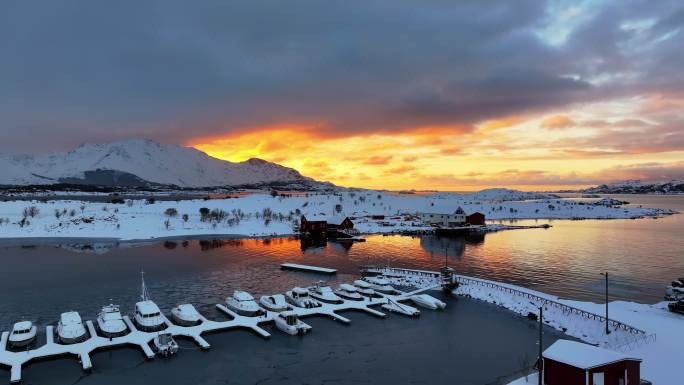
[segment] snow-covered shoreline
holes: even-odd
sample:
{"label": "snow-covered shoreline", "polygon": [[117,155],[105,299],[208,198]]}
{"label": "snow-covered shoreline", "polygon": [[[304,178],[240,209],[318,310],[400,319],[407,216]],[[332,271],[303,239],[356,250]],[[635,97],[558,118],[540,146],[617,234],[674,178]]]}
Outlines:
{"label": "snow-covered shoreline", "polygon": [[[128,200],[119,204],[90,202],[74,200],[28,201],[0,201],[0,238],[112,238],[122,240],[137,240],[204,235],[253,237],[287,235],[292,234],[302,214],[311,219],[335,214],[354,218],[355,227],[362,233],[385,233],[429,230],[415,215],[420,212],[451,213],[460,206],[468,213],[477,211],[483,213],[489,221],[516,219],[621,219],[655,217],[674,213],[663,209],[605,206],[552,198],[547,195],[506,190],[486,190],[472,194],[438,193],[427,195],[396,194],[373,191],[316,192],[274,196],[266,193],[256,193],[229,199],[163,201],[141,200]],[[501,230],[500,225],[493,224],[491,230]],[[370,216],[383,216],[375,220]],[[204,215],[199,211],[206,208]]]}
{"label": "snow-covered shoreline", "polygon": [[[553,304],[565,305],[571,308],[599,316],[604,314],[606,304],[565,299],[519,286],[478,278],[459,276],[464,279],[453,294],[481,300],[507,309],[522,316],[526,316],[530,313],[537,314],[539,306],[544,306],[544,324],[577,339],[612,350],[624,352],[643,360],[641,367],[642,378],[650,380],[653,384],[674,385],[680,382],[679,371],[680,351],[684,341],[684,317],[668,311],[666,302],[647,304],[625,301],[613,301],[609,303],[609,320],[620,322],[638,330],[624,329],[611,325],[611,334],[605,335],[605,321],[599,317],[594,318],[576,311],[569,311]],[[401,278],[393,278],[394,283],[419,287],[431,287],[439,284],[435,278],[415,276],[408,276]]]}

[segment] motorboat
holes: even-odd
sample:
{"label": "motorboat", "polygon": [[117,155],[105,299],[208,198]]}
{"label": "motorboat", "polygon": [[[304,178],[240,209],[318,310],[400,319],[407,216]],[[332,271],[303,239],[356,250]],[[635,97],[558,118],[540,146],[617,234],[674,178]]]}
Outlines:
{"label": "motorboat", "polygon": [[356,300],[358,301],[363,299],[363,296],[359,293],[357,288],[354,285],[346,284],[341,284],[335,293],[340,297],[345,299]]}
{"label": "motorboat", "polygon": [[371,284],[363,280],[355,280],[353,285],[357,288],[357,292],[362,295],[366,297],[373,298],[378,298],[382,296],[371,288]]}
{"label": "motorboat", "polygon": [[665,298],[666,300],[675,301],[682,299],[684,299],[684,278],[680,278],[680,279],[672,281],[670,285],[666,289],[666,293]]}
{"label": "motorboat", "polygon": [[232,297],[228,297],[225,301],[228,308],[233,311],[241,315],[246,316],[259,316],[264,314],[264,310],[260,307],[254,299],[252,295],[244,291],[235,290]]}
{"label": "motorboat", "polygon": [[396,291],[392,286],[390,281],[383,276],[375,276],[365,277],[364,280],[370,284],[370,288],[378,292],[386,294],[392,294]]}
{"label": "motorboat", "polygon": [[446,307],[446,303],[438,299],[426,294],[417,294],[409,297],[416,305],[422,306],[429,309],[436,310],[441,310]]}
{"label": "motorboat", "polygon": [[296,287],[291,290],[286,292],[285,295],[287,302],[288,302],[295,306],[303,308],[314,308],[322,306],[321,303],[309,296],[309,292],[306,288]]}
{"label": "motorboat", "polygon": [[202,317],[192,304],[182,304],[172,308],[171,312],[172,318],[177,325],[184,326],[194,326],[200,324],[202,321]]}
{"label": "motorboat", "polygon": [[29,345],[34,341],[36,337],[37,329],[31,321],[21,321],[14,324],[11,332],[8,338],[9,345],[14,348],[25,347]]}
{"label": "motorboat", "polygon": [[165,320],[158,306],[151,300],[144,281],[144,272],[141,272],[141,300],[135,304],[134,317],[134,321],[138,329],[147,332],[153,332],[162,330],[167,327]]}
{"label": "motorboat", "polygon": [[305,323],[298,318],[295,312],[291,311],[283,311],[285,312],[278,313],[274,320],[276,327],[282,331],[291,335],[299,335],[308,333],[311,329],[311,326]]}
{"label": "motorboat", "polygon": [[137,328],[146,332],[153,332],[165,329],[166,327],[165,321],[158,306],[152,300],[146,300],[135,303],[135,309],[134,320]]}
{"label": "motorboat", "polygon": [[176,354],[179,349],[179,345],[174,339],[171,333],[158,333],[154,338],[152,342],[154,349],[159,356],[165,357],[169,357]]}
{"label": "motorboat", "polygon": [[290,306],[288,305],[284,295],[280,294],[273,294],[275,295],[261,296],[259,302],[262,307],[270,311],[277,312],[285,311],[290,309]]}
{"label": "motorboat", "polygon": [[309,289],[310,296],[316,300],[328,303],[337,304],[344,302],[340,297],[335,294],[332,289],[328,286],[315,285]]}
{"label": "motorboat", "polygon": [[103,306],[101,310],[98,314],[96,320],[99,331],[105,337],[111,338],[121,336],[127,333],[128,328],[122,316],[118,305],[110,304],[109,305]]}
{"label": "motorboat", "polygon": [[71,344],[81,342],[87,338],[87,332],[85,327],[78,312],[72,311],[61,313],[57,329],[58,338],[60,343],[67,344]]}
{"label": "motorboat", "polygon": [[394,312],[413,317],[419,316],[421,311],[411,306],[397,302],[388,297],[386,298],[387,302],[380,307],[391,312]]}

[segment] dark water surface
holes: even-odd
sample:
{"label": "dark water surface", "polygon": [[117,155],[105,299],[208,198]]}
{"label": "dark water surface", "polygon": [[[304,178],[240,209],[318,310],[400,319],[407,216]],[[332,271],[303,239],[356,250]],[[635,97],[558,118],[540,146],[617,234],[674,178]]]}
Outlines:
{"label": "dark water surface", "polygon": [[[223,317],[213,307],[238,287],[257,295],[276,293],[323,278],[335,284],[358,278],[358,265],[371,263],[413,268],[436,269],[444,263],[445,249],[450,264],[462,273],[514,283],[569,298],[603,301],[602,270],[611,272],[611,298],[653,302],[661,300],[666,282],[684,274],[684,215],[676,215],[658,219],[595,221],[517,221],[521,224],[552,223],[552,229],[515,230],[460,238],[369,236],[367,242],[351,244],[308,244],[294,238],[181,240],[145,243],[109,243],[85,244],[81,241],[5,241],[0,243],[0,326],[7,331],[17,319],[30,319],[42,326],[55,323],[62,311],[78,310],[85,319],[93,319],[100,307],[111,299],[129,314],[139,294],[139,270],[144,267],[151,296],[166,313],[176,304],[190,302],[211,319]],[[100,352],[93,357],[95,374],[83,378],[78,363],[69,359],[32,364],[24,374],[27,384],[99,383],[178,383],[442,383],[448,378],[459,384],[490,384],[522,367],[522,360],[536,355],[534,323],[488,305],[463,299],[450,299],[447,312],[426,311],[416,320],[395,316],[383,321],[358,313],[350,314],[352,326],[343,326],[327,319],[309,318],[315,333],[302,339],[282,335],[274,330],[271,341],[264,341],[248,332],[232,332],[209,335],[212,351],[183,350],[177,359],[142,364],[142,354],[134,349]],[[684,196],[629,196],[617,197],[641,205],[673,209],[684,212]],[[279,263],[292,262],[338,268],[339,275],[330,277],[280,271]],[[494,367],[481,364],[485,357],[494,357]],[[558,337],[549,331],[547,341]]]}

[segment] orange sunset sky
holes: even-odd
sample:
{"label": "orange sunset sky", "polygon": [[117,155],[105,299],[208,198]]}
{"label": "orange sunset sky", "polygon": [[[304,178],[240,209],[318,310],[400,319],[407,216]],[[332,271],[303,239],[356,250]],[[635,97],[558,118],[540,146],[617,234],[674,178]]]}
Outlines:
{"label": "orange sunset sky", "polygon": [[19,154],[74,150],[79,144],[138,138],[194,147],[223,160],[240,161],[256,157],[298,169],[303,175],[345,186],[391,189],[474,190],[489,187],[508,187],[529,190],[557,190],[631,179],[659,181],[684,178],[684,6],[681,0],[548,0],[484,1],[403,0],[358,2],[335,0],[192,2],[169,0],[162,3],[120,1],[106,4],[47,2],[38,8],[27,2],[10,2],[0,14],[0,79],[1,153]]}

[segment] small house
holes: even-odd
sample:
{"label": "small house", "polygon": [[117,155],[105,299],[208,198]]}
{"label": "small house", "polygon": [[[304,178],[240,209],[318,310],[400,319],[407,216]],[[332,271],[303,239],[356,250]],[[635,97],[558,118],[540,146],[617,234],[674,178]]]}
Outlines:
{"label": "small house", "polygon": [[472,225],[483,226],[485,225],[485,215],[479,212],[475,212],[471,214],[466,216],[466,224]]}
{"label": "small house", "polygon": [[463,226],[466,222],[466,215],[464,210],[459,206],[455,212],[451,214],[441,213],[421,213],[420,215],[422,222],[428,225],[433,226],[448,228],[449,227],[456,227]]}
{"label": "small house", "polygon": [[319,235],[326,235],[329,231],[350,230],[354,228],[354,225],[352,221],[349,217],[324,215],[312,216],[309,219],[302,215],[300,221],[300,233],[304,234]]}
{"label": "small house", "polygon": [[641,359],[613,351],[579,342],[567,340],[558,340],[543,352],[543,384],[548,385],[640,385],[640,367]]}

